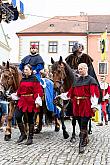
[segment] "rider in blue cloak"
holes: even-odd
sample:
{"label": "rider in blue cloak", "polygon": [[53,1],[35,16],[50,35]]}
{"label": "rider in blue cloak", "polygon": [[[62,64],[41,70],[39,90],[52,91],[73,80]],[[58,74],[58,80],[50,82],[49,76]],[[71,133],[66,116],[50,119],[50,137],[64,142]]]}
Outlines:
{"label": "rider in blue cloak", "polygon": [[22,72],[24,68],[24,67],[26,64],[30,64],[32,67],[33,71],[35,74],[39,82],[40,81],[41,83],[41,77],[40,70],[44,69],[44,62],[41,56],[37,53],[38,51],[38,46],[35,44],[31,44],[30,47],[30,55],[28,55],[21,60],[21,65],[20,63],[19,68]]}

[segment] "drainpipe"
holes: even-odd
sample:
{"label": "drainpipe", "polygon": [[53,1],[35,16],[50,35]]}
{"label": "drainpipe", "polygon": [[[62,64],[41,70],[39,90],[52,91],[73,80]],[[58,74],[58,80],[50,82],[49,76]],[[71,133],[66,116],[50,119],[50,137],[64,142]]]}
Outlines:
{"label": "drainpipe", "polygon": [[88,46],[88,42],[89,32],[87,32],[87,55],[89,50]]}

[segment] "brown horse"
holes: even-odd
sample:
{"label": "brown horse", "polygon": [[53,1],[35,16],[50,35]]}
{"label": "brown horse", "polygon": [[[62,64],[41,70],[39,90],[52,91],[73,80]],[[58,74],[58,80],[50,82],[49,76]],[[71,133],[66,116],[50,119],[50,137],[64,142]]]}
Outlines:
{"label": "brown horse", "polygon": [[10,97],[11,94],[15,92],[16,92],[16,91],[18,88],[22,75],[18,72],[17,67],[9,65],[9,62],[8,62],[5,64],[4,62],[2,66],[0,66],[1,71],[0,72],[0,85],[3,90],[4,88],[4,93],[6,100],[9,104],[8,108],[9,108],[8,116],[7,120],[7,124],[5,134],[5,138],[3,139],[8,140],[11,138],[11,123],[14,112],[15,106],[15,104],[16,106],[15,101],[13,101]]}
{"label": "brown horse", "polygon": [[[64,92],[68,91],[71,86],[73,81],[74,81],[74,76],[73,72],[69,66],[65,63],[63,61],[61,56],[60,59],[60,60],[55,62],[52,57],[51,60],[52,65],[53,63],[52,67],[53,79],[55,89],[57,92],[59,94],[63,92]],[[67,134],[66,128],[64,122],[64,113],[65,109],[68,105],[68,102],[63,101],[63,103],[61,113],[61,121],[62,125],[63,135],[65,139],[69,137],[68,132]],[[75,137],[75,129],[76,121],[74,117],[73,124],[73,136],[71,137]],[[60,104],[56,101],[55,99],[55,103],[58,104]],[[71,112],[72,108],[70,108],[70,113],[72,114]],[[71,107],[70,103],[69,104]]]}
{"label": "brown horse", "polygon": [[[52,69],[54,85],[55,88],[58,93],[59,94],[63,92],[67,92],[71,86],[74,80],[75,76],[79,76],[73,71],[75,70],[72,70],[68,64],[64,63],[62,58],[61,55],[59,61],[57,61],[55,62],[52,57],[51,59],[52,67]],[[73,114],[72,109],[72,105],[70,100],[69,104],[69,106],[67,102],[65,106],[65,101],[63,103],[61,114],[61,119],[63,132],[64,138],[67,137],[68,137],[65,125],[64,124],[64,113],[65,107],[68,109],[69,109],[69,113],[72,117],[72,121],[73,131],[72,136],[70,141],[73,142],[75,141],[75,133],[76,119]],[[91,119],[89,123],[89,128],[88,132],[90,135],[91,129]],[[58,101],[59,100],[56,100],[56,104],[59,104]],[[80,127],[80,122],[79,125]]]}

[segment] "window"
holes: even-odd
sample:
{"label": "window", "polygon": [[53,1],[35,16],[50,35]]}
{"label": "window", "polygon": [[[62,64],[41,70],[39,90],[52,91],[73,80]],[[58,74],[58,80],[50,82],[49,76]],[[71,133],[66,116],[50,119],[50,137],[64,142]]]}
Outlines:
{"label": "window", "polygon": [[98,74],[101,75],[108,75],[108,62],[99,62],[98,65]]}
{"label": "window", "polygon": [[58,49],[58,42],[56,41],[49,41],[49,45],[48,50],[49,53],[57,53]]}
{"label": "window", "polygon": [[69,41],[69,53],[72,53],[72,49],[74,44],[79,41]]}
{"label": "window", "polygon": [[32,44],[36,44],[38,48],[38,52],[36,53],[39,53],[39,41],[31,41],[30,43],[30,47]]}

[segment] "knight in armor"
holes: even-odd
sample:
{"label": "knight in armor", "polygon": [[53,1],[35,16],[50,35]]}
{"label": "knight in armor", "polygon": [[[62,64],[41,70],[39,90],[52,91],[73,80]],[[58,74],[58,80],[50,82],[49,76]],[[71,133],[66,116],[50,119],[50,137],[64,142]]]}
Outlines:
{"label": "knight in armor", "polygon": [[41,56],[37,53],[38,51],[38,46],[35,44],[31,44],[30,49],[30,55],[28,55],[21,60],[21,65],[20,63],[19,68],[22,72],[23,70],[25,65],[30,64],[32,66],[33,72],[36,76],[39,82],[40,80],[41,82],[41,77],[40,72],[43,68],[44,70],[44,62]]}

